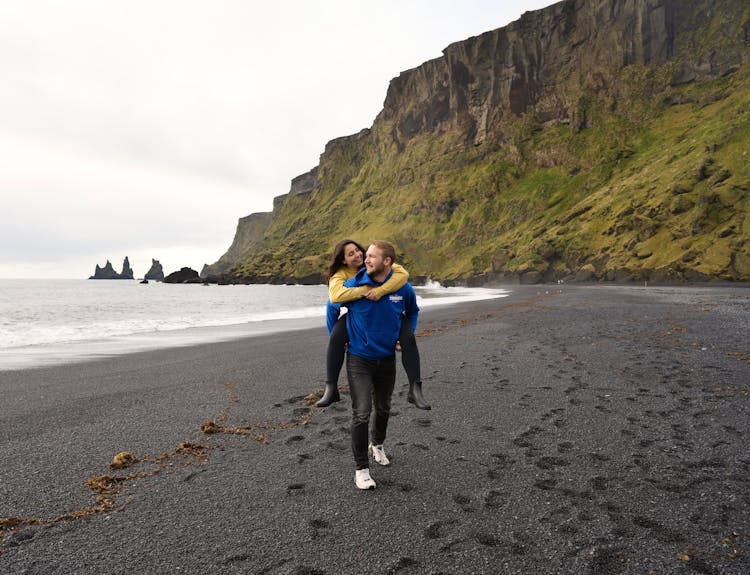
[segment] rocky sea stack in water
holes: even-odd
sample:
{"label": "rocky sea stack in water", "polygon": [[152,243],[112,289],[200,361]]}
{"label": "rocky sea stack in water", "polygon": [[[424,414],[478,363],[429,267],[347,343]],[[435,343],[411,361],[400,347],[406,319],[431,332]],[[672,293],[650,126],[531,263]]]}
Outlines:
{"label": "rocky sea stack in water", "polygon": [[159,261],[152,258],[152,263],[151,267],[144,277],[145,280],[163,281],[165,276],[163,270],[162,266]]}
{"label": "rocky sea stack in water", "polygon": [[109,260],[107,260],[105,266],[101,268],[97,263],[94,275],[90,276],[89,279],[127,279],[131,280],[134,279],[134,272],[130,266],[128,257],[126,256],[123,263],[122,273],[118,273],[114,270]]}
{"label": "rocky sea stack in water", "polygon": [[203,281],[199,276],[198,272],[188,267],[183,267],[178,271],[168,274],[163,280],[164,283],[202,283]]}

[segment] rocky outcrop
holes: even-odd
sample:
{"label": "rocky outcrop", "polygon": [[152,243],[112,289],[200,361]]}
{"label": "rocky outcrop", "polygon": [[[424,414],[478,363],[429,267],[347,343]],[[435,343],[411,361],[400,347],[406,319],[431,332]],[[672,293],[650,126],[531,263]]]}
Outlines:
{"label": "rocky outcrop", "polygon": [[118,273],[114,270],[109,260],[107,260],[105,266],[101,268],[97,263],[94,275],[90,276],[89,279],[134,279],[134,273],[130,266],[128,257],[126,256],[123,263],[122,273]]}
{"label": "rocky outcrop", "polygon": [[130,266],[128,257],[126,256],[123,263],[123,268],[120,274],[121,279],[134,279],[134,272]]}
{"label": "rocky outcrop", "polygon": [[152,258],[152,263],[151,267],[147,273],[145,274],[144,279],[148,280],[163,281],[165,276],[163,270],[162,266],[159,261]]}
{"label": "rocky outcrop", "polygon": [[202,281],[199,276],[198,272],[188,267],[184,267],[179,270],[168,275],[163,279],[163,283],[201,283]]}
{"label": "rocky outcrop", "polygon": [[96,266],[94,275],[91,276],[87,279],[119,279],[119,275],[113,268],[111,262],[107,259],[105,266],[101,268],[97,263]]}
{"label": "rocky outcrop", "polygon": [[311,193],[317,183],[317,173],[318,169],[317,166],[308,172],[297,177],[292,180],[289,194],[292,196],[306,195]]}

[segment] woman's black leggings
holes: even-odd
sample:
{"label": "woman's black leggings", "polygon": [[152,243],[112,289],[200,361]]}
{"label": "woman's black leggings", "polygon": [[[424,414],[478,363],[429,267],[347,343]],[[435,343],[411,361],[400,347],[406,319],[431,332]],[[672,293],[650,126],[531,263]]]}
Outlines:
{"label": "woman's black leggings", "polygon": [[[349,341],[345,314],[336,321],[330,335],[326,358],[326,383],[336,385],[345,357],[346,345]],[[399,338],[402,350],[402,363],[407,375],[410,384],[421,380],[421,366],[419,352],[415,336],[409,321],[405,317],[402,323]]]}

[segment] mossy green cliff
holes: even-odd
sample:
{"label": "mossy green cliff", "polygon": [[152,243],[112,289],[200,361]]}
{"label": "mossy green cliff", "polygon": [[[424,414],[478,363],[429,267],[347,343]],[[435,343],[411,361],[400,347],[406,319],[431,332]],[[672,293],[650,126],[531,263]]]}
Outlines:
{"label": "mossy green cliff", "polygon": [[342,237],[353,237],[364,243],[376,238],[392,240],[413,276],[428,276],[444,282],[483,284],[506,281],[687,281],[710,280],[750,281],[750,4],[745,0],[568,0],[528,14],[510,25],[448,46],[441,57],[398,75],[389,86],[383,109],[369,129],[328,143],[316,169],[293,180],[291,192],[275,199],[273,211],[241,218],[233,244],[220,260],[204,269],[202,275],[249,282],[320,281],[332,246]]}

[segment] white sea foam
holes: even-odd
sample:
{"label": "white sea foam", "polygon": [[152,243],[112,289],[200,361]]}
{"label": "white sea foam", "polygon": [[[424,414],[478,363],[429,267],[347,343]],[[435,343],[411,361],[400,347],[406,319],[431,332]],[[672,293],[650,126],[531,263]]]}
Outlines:
{"label": "white sea foam", "polygon": [[422,308],[438,305],[442,305],[453,304],[468,301],[477,301],[507,296],[509,291],[501,289],[474,288],[462,287],[443,287],[438,283],[433,281],[429,281],[424,287],[416,288],[418,299],[418,305]]}

